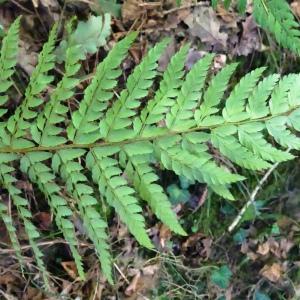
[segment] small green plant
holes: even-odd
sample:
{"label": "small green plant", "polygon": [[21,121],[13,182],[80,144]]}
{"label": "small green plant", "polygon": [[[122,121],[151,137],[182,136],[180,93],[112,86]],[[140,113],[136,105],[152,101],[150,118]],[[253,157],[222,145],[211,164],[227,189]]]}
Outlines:
{"label": "small green plant", "polygon": [[[16,182],[21,171],[44,194],[55,217],[55,222],[70,246],[80,277],[84,279],[84,270],[72,219],[75,214],[82,220],[87,236],[93,243],[103,271],[109,282],[113,282],[111,257],[106,224],[101,207],[103,201],[113,208],[121,220],[140,244],[150,249],[154,247],[147,233],[143,210],[143,205],[148,205],[158,218],[177,234],[186,235],[185,230],[181,227],[155,172],[157,168],[170,170],[192,182],[206,183],[211,190],[229,200],[235,199],[229,189],[231,184],[244,179],[241,175],[231,173],[212,153],[212,148],[243,169],[262,170],[269,168],[272,163],[286,161],[294,157],[284,149],[300,149],[300,139],[294,133],[300,129],[300,74],[291,74],[281,78],[276,74],[261,78],[265,68],[259,68],[247,74],[231,89],[230,79],[238,64],[226,65],[216,76],[210,71],[214,57],[211,53],[199,60],[187,74],[184,67],[189,46],[185,45],[174,55],[162,76],[157,72],[158,60],[170,41],[164,40],[153,47],[128,77],[124,88],[120,87],[117,80],[122,73],[120,66],[137,35],[133,32],[116,44],[97,68],[80,101],[75,101],[74,94],[79,85],[78,73],[85,55],[80,46],[71,44],[66,51],[64,74],[51,92],[45,93],[49,84],[54,84],[54,76],[49,74],[55,67],[54,49],[56,38],[56,26],[52,29],[49,39],[40,53],[37,66],[32,74],[22,102],[12,114],[6,107],[9,99],[7,92],[13,83],[11,77],[14,73],[18,48],[19,18],[10,28],[2,43],[0,62],[0,117],[0,183],[10,197],[23,223],[37,263],[43,275],[45,283],[49,286],[48,274],[37,244],[39,233],[33,223],[28,201]],[[19,261],[23,262],[15,227],[6,202],[1,198],[0,215],[6,226]],[[152,86],[155,79],[159,81],[159,88],[154,91]]]}

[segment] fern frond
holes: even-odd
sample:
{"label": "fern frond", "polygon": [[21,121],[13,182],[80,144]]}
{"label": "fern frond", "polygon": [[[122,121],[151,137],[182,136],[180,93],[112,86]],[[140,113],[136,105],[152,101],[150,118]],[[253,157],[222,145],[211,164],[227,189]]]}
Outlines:
{"label": "fern frond", "polygon": [[51,209],[55,216],[55,220],[58,227],[62,232],[64,237],[70,246],[70,249],[75,261],[79,276],[83,279],[85,278],[81,257],[77,249],[78,242],[75,233],[75,229],[71,219],[73,216],[73,212],[68,206],[66,199],[64,198],[60,188],[55,182],[56,176],[48,166],[44,162],[52,157],[51,153],[47,152],[31,152],[33,153],[28,153],[21,158],[20,167],[23,172],[29,175],[30,180],[38,185],[39,189],[43,192],[47,199]]}
{"label": "fern frond", "polygon": [[263,28],[273,34],[276,40],[280,45],[289,49],[298,55],[300,52],[300,36],[299,25],[294,16],[291,10],[287,1],[269,0],[254,0],[254,9],[253,14],[258,24]]}
{"label": "fern frond", "polygon": [[40,93],[47,88],[54,78],[53,76],[47,75],[47,72],[54,68],[55,56],[53,52],[57,29],[57,25],[54,25],[49,36],[48,42],[44,44],[43,48],[38,57],[38,64],[31,75],[29,84],[25,92],[25,98],[20,106],[16,110],[14,114],[8,119],[6,128],[8,132],[2,137],[4,144],[9,145],[15,148],[24,148],[31,147],[35,144],[25,138],[27,131],[31,126],[31,121],[36,118],[37,114],[33,109],[40,105],[44,102],[39,96]]}
{"label": "fern frond", "polygon": [[[84,276],[82,261],[77,248],[77,241],[74,226],[71,221],[75,216],[82,220],[86,235],[93,243],[105,276],[112,282],[112,259],[109,248],[106,222],[102,218],[102,202],[112,207],[121,220],[140,244],[151,249],[153,245],[147,233],[147,225],[143,212],[144,205],[148,205],[152,212],[175,233],[185,235],[185,231],[181,226],[156,175],[156,168],[167,169],[194,182],[205,183],[210,189],[225,199],[235,200],[229,189],[233,183],[244,180],[243,176],[231,172],[226,161],[235,163],[243,169],[262,170],[270,167],[270,163],[282,162],[294,158],[286,149],[300,149],[300,139],[297,134],[300,130],[300,74],[293,74],[281,77],[277,74],[261,79],[264,68],[257,69],[247,74],[232,88],[230,81],[237,64],[228,65],[210,80],[210,71],[213,55],[208,55],[197,62],[188,73],[184,70],[184,64],[189,46],[183,46],[171,60],[161,79],[157,76],[158,61],[169,40],[165,40],[154,47],[128,77],[125,88],[116,90],[117,80],[121,73],[120,65],[135,37],[135,33],[118,42],[96,70],[94,77],[84,92],[84,96],[77,109],[63,103],[72,98],[78,82],[76,75],[80,67],[81,54],[77,47],[70,47],[67,52],[64,75],[44,105],[39,92],[44,91],[53,78],[46,73],[55,66],[52,52],[55,39],[55,28],[40,55],[39,63],[32,76],[23,102],[16,110],[15,114],[2,122],[0,128],[0,182],[7,191],[23,222],[38,265],[47,283],[47,273],[36,240],[40,235],[31,222],[32,217],[28,202],[16,186],[14,176],[20,168],[45,196],[55,217],[56,224],[68,242],[80,275]],[[0,216],[4,221],[19,259],[20,251],[12,221],[5,205],[0,203]],[[71,209],[67,200],[70,196],[74,201]],[[17,29],[11,29],[11,35],[16,36]],[[155,90],[154,79],[159,89]],[[146,100],[149,93],[152,100]]]}
{"label": "fern frond", "polygon": [[75,160],[78,159],[85,153],[85,150],[79,149],[70,149],[68,150],[60,150],[53,156],[52,163],[52,167],[55,172],[59,174],[66,183],[67,190],[75,199],[85,228],[88,236],[93,242],[101,263],[102,269],[104,274],[111,283],[113,282],[112,275],[112,259],[109,250],[109,246],[107,242],[108,237],[106,233],[107,224],[102,218],[95,206],[99,203],[93,196],[93,188],[88,183],[88,179],[82,172],[83,168],[80,163]]}
{"label": "fern frond", "polygon": [[0,57],[0,118],[7,112],[7,109],[3,107],[6,103],[9,97],[4,93],[12,86],[13,82],[10,78],[14,73],[14,68],[17,62],[18,44],[19,29],[20,23],[20,18],[17,18],[14,22],[10,27],[7,33],[2,42],[1,52]]}

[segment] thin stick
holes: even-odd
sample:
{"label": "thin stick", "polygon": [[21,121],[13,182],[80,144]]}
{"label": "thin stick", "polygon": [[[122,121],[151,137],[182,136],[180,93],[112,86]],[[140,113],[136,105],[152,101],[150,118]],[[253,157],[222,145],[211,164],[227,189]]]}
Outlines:
{"label": "thin stick", "polygon": [[185,5],[178,7],[173,8],[163,12],[163,14],[164,16],[169,14],[177,12],[177,11],[191,8],[202,6],[208,6],[209,4],[209,2],[201,2],[197,3]]}
{"label": "thin stick", "polygon": [[277,162],[268,170],[259,182],[251,194],[249,199],[245,205],[243,207],[237,216],[228,228],[228,232],[231,233],[236,227],[239,223],[243,217],[246,211],[250,205],[254,204],[255,199],[259,191],[262,187],[262,185],[266,182],[268,178],[277,167],[279,164],[279,162]]}

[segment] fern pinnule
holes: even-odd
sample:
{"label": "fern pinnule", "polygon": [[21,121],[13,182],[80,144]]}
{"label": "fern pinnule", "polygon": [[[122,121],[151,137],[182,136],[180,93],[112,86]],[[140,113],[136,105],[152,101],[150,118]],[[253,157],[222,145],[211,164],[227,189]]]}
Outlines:
{"label": "fern pinnule", "polygon": [[79,60],[84,59],[84,55],[82,52],[81,47],[77,46],[72,46],[66,50],[65,71],[63,77],[51,95],[50,100],[45,106],[42,113],[39,114],[35,124],[31,128],[32,139],[38,144],[44,146],[56,146],[64,143],[67,141],[65,137],[61,136],[63,129],[57,126],[56,124],[63,122],[69,109],[61,102],[71,98],[74,94],[74,89],[80,81],[74,77],[79,70],[81,65]]}
{"label": "fern pinnule", "polygon": [[254,170],[260,170],[265,169],[271,166],[270,164],[254,154],[249,151],[246,147],[242,146],[238,140],[234,135],[236,134],[237,130],[236,126],[230,125],[225,125],[212,131],[211,140],[213,145],[220,150],[221,153],[240,166],[247,169]]}
{"label": "fern pinnule", "polygon": [[181,235],[186,235],[186,233],[178,221],[176,215],[172,210],[171,205],[165,193],[160,185],[156,183],[159,179],[154,170],[149,164],[149,155],[152,155],[153,151],[153,146],[149,143],[143,142],[129,145],[125,145],[124,149],[125,159],[125,173],[141,198],[147,202],[151,209],[158,218],[174,232]]}
{"label": "fern pinnule", "polygon": [[0,219],[3,220],[5,227],[7,231],[13,248],[16,254],[16,256],[20,265],[23,274],[24,268],[24,260],[22,256],[21,249],[21,247],[16,233],[17,231],[16,227],[14,225],[12,217],[9,212],[8,207],[4,204],[4,202],[1,196],[0,199]]}
{"label": "fern pinnule", "polygon": [[2,42],[1,52],[0,57],[0,118],[7,112],[7,109],[2,107],[7,103],[8,97],[5,93],[9,89],[13,82],[10,78],[14,72],[14,68],[17,62],[18,46],[19,30],[20,22],[20,18],[17,18],[14,22],[10,27],[7,33]]}
{"label": "fern pinnule", "polygon": [[268,115],[269,113],[268,100],[274,88],[278,82],[280,78],[281,77],[277,74],[273,74],[273,75],[268,76],[258,83],[258,85],[256,86],[248,100],[248,103],[246,109],[248,114],[251,119],[255,119],[262,118]]}
{"label": "fern pinnule", "polygon": [[224,67],[221,71],[216,74],[211,81],[206,91],[204,92],[203,101],[200,106],[195,112],[195,117],[198,127],[202,124],[214,124],[220,120],[219,116],[211,116],[216,114],[219,110],[218,105],[220,105],[224,93],[227,89],[229,81],[232,75],[237,68],[238,64],[234,63]]}
{"label": "fern pinnule", "polygon": [[289,160],[295,157],[288,152],[280,150],[276,148],[266,141],[262,132],[266,127],[261,123],[252,123],[250,127],[248,124],[238,126],[238,137],[241,144],[248,149],[253,153],[258,156],[267,161],[274,162],[281,162]]}
{"label": "fern pinnule", "polygon": [[226,98],[225,106],[222,112],[223,117],[226,122],[238,122],[246,119],[249,117],[247,112],[245,111],[245,107],[247,99],[248,99],[260,78],[265,69],[266,68],[262,67],[254,70],[243,77],[240,81],[234,88],[227,100]]}

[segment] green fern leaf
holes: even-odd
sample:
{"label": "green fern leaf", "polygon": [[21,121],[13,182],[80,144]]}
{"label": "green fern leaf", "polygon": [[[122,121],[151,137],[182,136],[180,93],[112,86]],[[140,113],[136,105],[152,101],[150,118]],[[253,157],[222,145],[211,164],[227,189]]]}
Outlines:
{"label": "green fern leaf", "polygon": [[79,276],[83,279],[85,278],[82,261],[77,249],[78,242],[75,233],[75,229],[73,224],[70,219],[73,217],[73,212],[68,206],[59,186],[55,182],[55,175],[49,167],[42,162],[51,158],[53,156],[48,152],[32,152],[23,156],[20,163],[20,167],[23,172],[29,175],[30,180],[38,185],[39,189],[43,192],[49,202],[51,209],[55,216],[55,220],[57,225],[62,232],[67,242],[69,243],[71,251],[75,261]]}
{"label": "green fern leaf", "polygon": [[254,16],[256,21],[265,29],[273,34],[277,42],[284,47],[288,48],[295,53],[298,54],[300,53],[300,36],[299,25],[294,17],[287,1],[269,0],[254,0]]}
{"label": "green fern leaf", "polygon": [[1,52],[0,57],[0,118],[7,112],[7,109],[2,107],[7,103],[8,97],[5,93],[9,89],[13,82],[10,78],[14,73],[14,68],[17,62],[18,44],[18,39],[20,22],[20,18],[17,18],[14,22],[10,27],[5,37],[2,42]]}
{"label": "green fern leaf", "polygon": [[191,120],[191,116],[193,116],[193,111],[197,106],[201,98],[202,92],[207,74],[213,59],[214,55],[206,55],[203,59],[199,60],[192,68],[191,71],[187,74],[186,79],[182,85],[180,92],[176,100],[176,102],[173,106],[170,111],[166,116],[166,127],[174,131],[187,129],[195,125],[193,120]]}
{"label": "green fern leaf", "polygon": [[169,40],[165,39],[154,47],[134,70],[127,80],[126,89],[122,91],[119,98],[107,112],[102,122],[100,122],[100,132],[103,139],[112,142],[121,141],[125,139],[131,138],[139,132],[141,125],[137,125],[133,132],[132,130],[127,127],[132,126],[132,117],[136,115],[135,109],[140,106],[140,99],[146,97],[157,73],[156,69],[158,60],[169,42]]}
{"label": "green fern leaf", "polygon": [[59,174],[66,183],[67,190],[75,199],[86,230],[89,237],[93,242],[101,263],[102,269],[104,274],[111,284],[113,282],[112,275],[112,259],[109,250],[109,246],[107,242],[108,237],[106,233],[107,224],[102,218],[100,214],[95,207],[98,202],[93,196],[93,189],[88,183],[88,179],[82,172],[83,167],[75,160],[82,156],[85,152],[83,149],[69,149],[67,150],[60,150],[53,156],[52,163],[52,167],[55,172]]}
{"label": "green fern leaf", "polygon": [[116,87],[117,82],[116,79],[121,75],[120,64],[126,55],[128,50],[136,36],[136,33],[132,33],[116,45],[110,52],[104,61],[98,65],[94,78],[85,91],[84,98],[81,102],[78,110],[72,114],[72,123],[68,128],[68,138],[76,143],[94,143],[99,137],[99,122],[109,103],[109,101],[113,96],[112,89]]}
{"label": "green fern leaf", "polygon": [[213,79],[204,94],[203,101],[200,107],[195,113],[195,117],[198,127],[202,124],[214,124],[219,118],[215,116],[210,116],[216,114],[219,110],[217,107],[220,103],[225,92],[227,88],[229,80],[236,68],[238,64],[232,64],[227,66],[218,73]]}
{"label": "green fern leaf", "polygon": [[260,68],[251,72],[241,79],[239,83],[237,84],[227,100],[226,99],[225,107],[222,112],[222,114],[226,122],[236,122],[244,120],[248,118],[248,114],[245,110],[245,104],[247,99],[251,94],[253,90],[260,78],[265,68]]}
{"label": "green fern leaf", "polygon": [[87,166],[92,172],[94,182],[98,184],[99,192],[104,195],[109,205],[112,205],[122,220],[128,227],[129,231],[133,234],[140,244],[148,248],[154,248],[149,238],[145,229],[145,220],[141,213],[142,209],[134,195],[135,191],[130,187],[128,185],[122,174],[121,170],[118,166],[118,161],[108,156],[116,153],[120,149],[114,148],[93,148],[89,153],[87,157]]}
{"label": "green fern leaf", "polygon": [[57,29],[57,25],[55,25],[50,33],[48,42],[44,44],[43,49],[39,55],[38,60],[38,64],[32,74],[30,80],[29,84],[25,92],[25,98],[21,105],[17,109],[14,115],[8,119],[6,129],[7,127],[8,133],[3,137],[4,144],[9,145],[15,148],[24,148],[31,147],[34,145],[30,140],[24,138],[27,130],[31,127],[30,121],[36,118],[37,112],[33,110],[44,102],[38,95],[54,80],[53,76],[47,75],[47,72],[54,68],[55,56],[53,53],[56,34]]}
{"label": "green fern leaf", "polygon": [[156,123],[161,122],[164,118],[166,114],[174,104],[175,100],[179,93],[180,88],[183,82],[184,72],[185,59],[188,53],[189,45],[185,45],[172,57],[170,62],[166,70],[160,83],[159,89],[156,93],[154,98],[148,102],[146,107],[142,110],[141,114],[140,123],[142,124],[141,135],[144,136],[149,136],[153,135],[153,131],[157,130]]}

